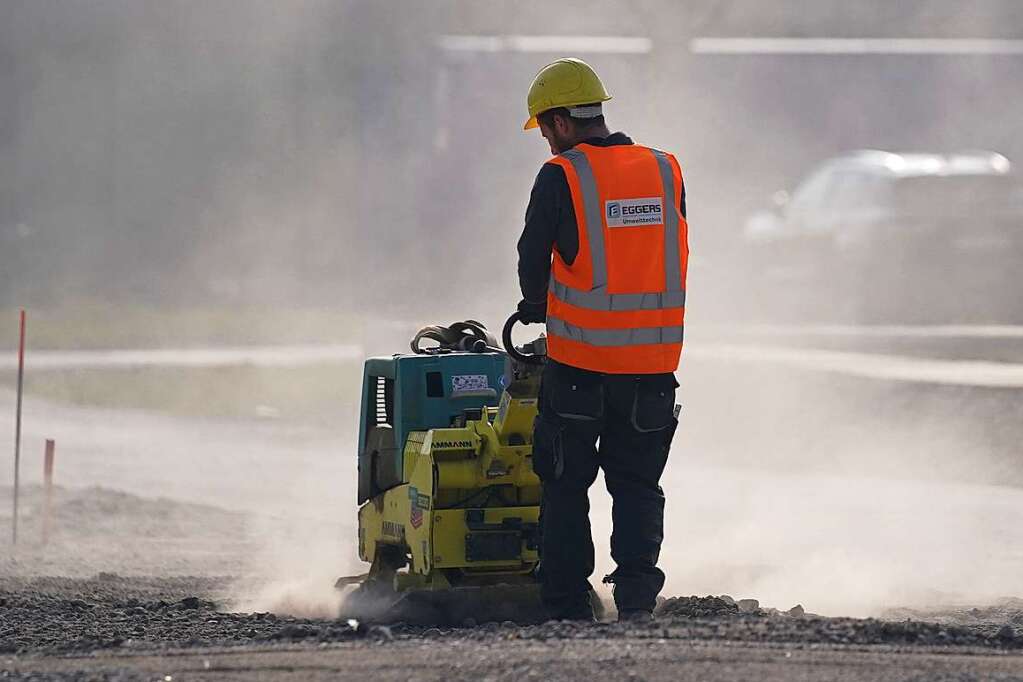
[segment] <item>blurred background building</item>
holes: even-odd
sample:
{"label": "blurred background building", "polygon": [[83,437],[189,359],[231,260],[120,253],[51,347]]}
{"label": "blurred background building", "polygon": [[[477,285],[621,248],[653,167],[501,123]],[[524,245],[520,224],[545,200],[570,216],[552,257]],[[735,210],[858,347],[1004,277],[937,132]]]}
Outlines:
{"label": "blurred background building", "polygon": [[[466,295],[516,299],[514,248],[533,177],[548,151],[538,134],[521,132],[526,89],[536,69],[557,56],[574,55],[592,62],[616,97],[605,107],[610,125],[641,142],[675,151],[686,170],[693,254],[691,308],[739,313],[745,288],[743,222],[781,189],[791,189],[819,162],[854,148],[945,152],[982,147],[1023,161],[1023,4],[1012,0],[859,0],[619,1],[486,3],[458,0],[429,2],[97,0],[87,3],[8,0],[0,5],[0,304],[44,303],[81,297],[181,305],[203,302],[435,308],[451,312]],[[866,44],[777,43],[778,38],[874,39]],[[909,50],[885,39],[913,39]]]}

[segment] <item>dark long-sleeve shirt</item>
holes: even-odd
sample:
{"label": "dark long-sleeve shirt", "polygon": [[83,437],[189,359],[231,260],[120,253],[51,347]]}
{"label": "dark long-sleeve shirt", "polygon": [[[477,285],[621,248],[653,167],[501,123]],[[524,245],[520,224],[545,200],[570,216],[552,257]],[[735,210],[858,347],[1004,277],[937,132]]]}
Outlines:
{"label": "dark long-sleeve shirt", "polygon": [[[569,185],[562,166],[554,164],[544,164],[537,175],[526,211],[524,228],[518,243],[518,275],[523,298],[532,302],[545,301],[550,275],[552,251],[555,247],[565,263],[571,265],[578,254],[578,230]],[[617,132],[605,138],[590,138],[583,141],[587,144],[598,146],[630,145],[634,143],[625,133]],[[680,209],[682,216],[686,217],[686,197],[684,183],[681,192]]]}

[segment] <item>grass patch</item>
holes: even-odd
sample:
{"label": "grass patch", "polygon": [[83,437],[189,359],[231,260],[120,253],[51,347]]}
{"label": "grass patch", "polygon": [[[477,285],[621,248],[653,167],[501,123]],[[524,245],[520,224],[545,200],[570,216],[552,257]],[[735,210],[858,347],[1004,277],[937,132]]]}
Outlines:
{"label": "grass patch", "polygon": [[[162,308],[87,301],[63,304],[58,308],[28,309],[28,344],[30,349],[42,350],[192,347],[212,345],[263,345],[270,344],[359,342],[363,338],[364,324],[360,315],[328,309],[265,308],[261,307],[203,308]],[[0,310],[0,350],[16,349],[18,328],[18,309],[4,308]]]}
{"label": "grass patch", "polygon": [[[350,419],[359,409],[362,363],[357,361],[290,368],[276,368],[245,366],[205,368],[180,368],[90,369],[33,372],[26,375],[25,390],[27,395],[73,404],[116,409],[140,409],[186,416],[244,417],[275,417],[304,420],[323,420]],[[0,383],[13,389],[16,379],[14,372],[0,372]]]}

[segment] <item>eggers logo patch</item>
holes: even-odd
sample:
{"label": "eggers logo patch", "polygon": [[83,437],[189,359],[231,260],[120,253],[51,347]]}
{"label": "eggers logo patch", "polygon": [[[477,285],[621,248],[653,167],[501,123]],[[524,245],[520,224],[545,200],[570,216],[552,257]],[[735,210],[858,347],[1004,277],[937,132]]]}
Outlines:
{"label": "eggers logo patch", "polygon": [[663,214],[662,199],[658,197],[649,197],[649,198],[610,200],[605,202],[605,214],[608,227],[624,227],[658,225],[663,224]]}

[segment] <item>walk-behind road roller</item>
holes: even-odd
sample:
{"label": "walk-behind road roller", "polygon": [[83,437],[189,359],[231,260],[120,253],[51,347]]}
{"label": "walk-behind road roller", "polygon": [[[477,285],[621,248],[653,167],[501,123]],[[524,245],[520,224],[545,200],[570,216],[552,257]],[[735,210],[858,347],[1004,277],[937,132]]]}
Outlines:
{"label": "walk-behind road roller", "polygon": [[[502,336],[503,350],[481,324],[471,321],[421,330],[412,341],[412,353],[365,361],[358,457],[358,552],[370,568],[365,575],[338,579],[337,587],[350,590],[343,600],[341,616],[369,622],[403,622],[457,625],[488,621],[534,622],[544,619],[536,576],[541,487],[532,465],[532,432],[546,343],[543,336],[517,349],[510,334],[519,317],[517,313],[507,321]],[[437,345],[422,347],[425,340],[434,340]]]}

